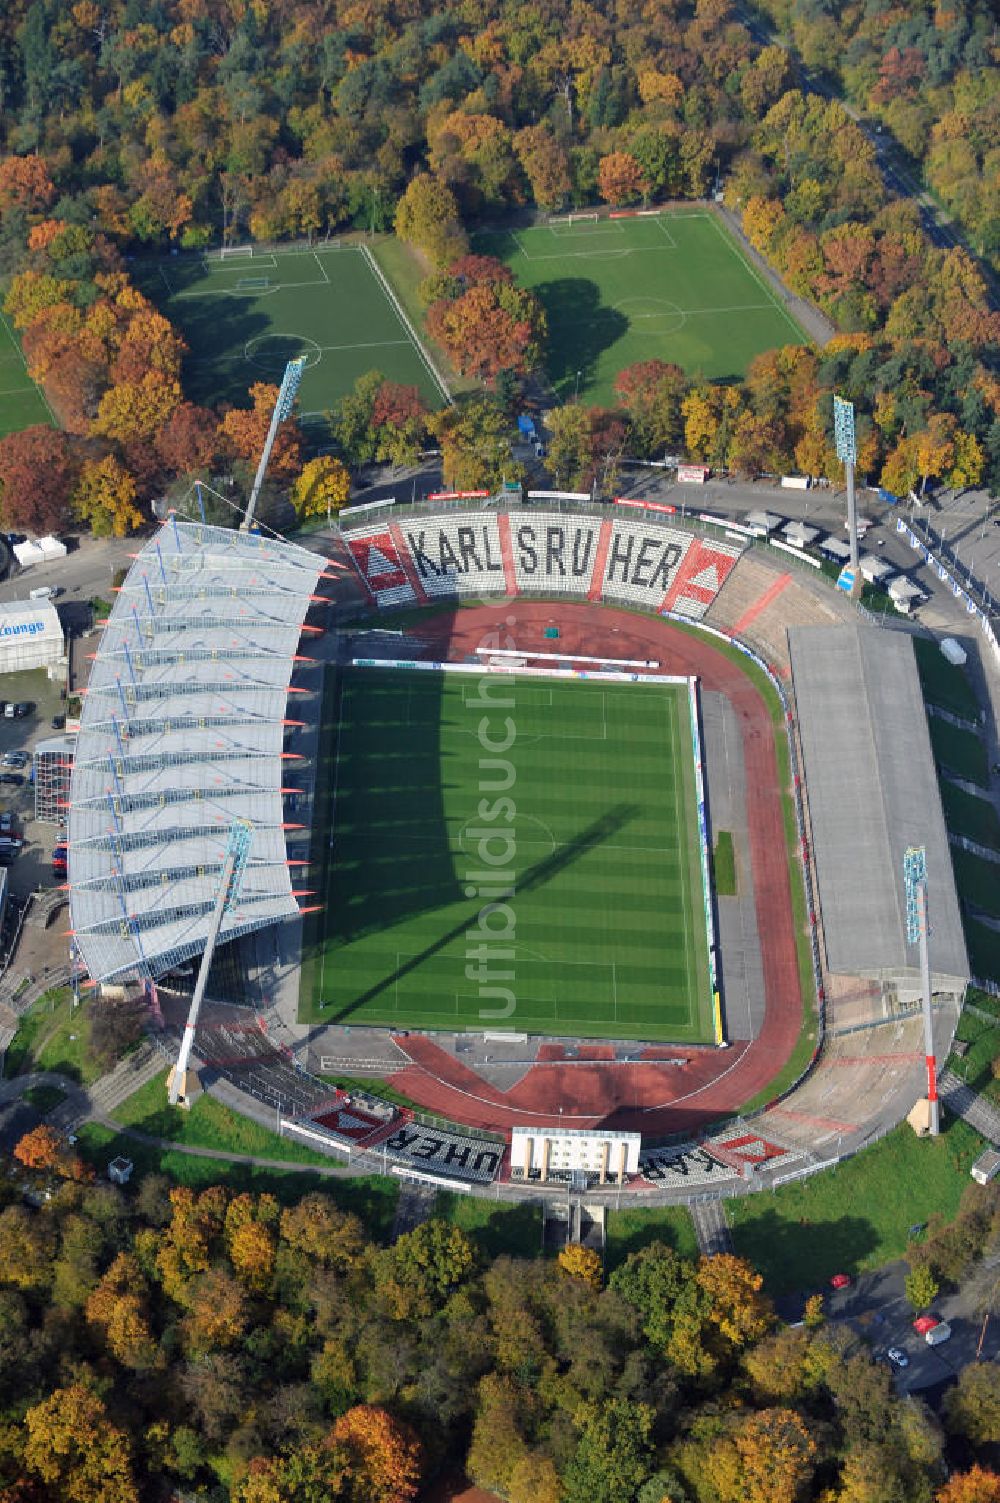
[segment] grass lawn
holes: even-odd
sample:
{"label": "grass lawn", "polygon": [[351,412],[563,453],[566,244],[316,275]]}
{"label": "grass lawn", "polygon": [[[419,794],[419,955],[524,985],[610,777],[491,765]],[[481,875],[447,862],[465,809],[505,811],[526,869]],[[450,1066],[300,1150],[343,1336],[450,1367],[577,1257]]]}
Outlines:
{"label": "grass lawn", "polygon": [[957,886],[962,899],[994,917],[1000,917],[1000,871],[997,864],[957,846],[951,846],[951,853]]}
{"label": "grass lawn", "polygon": [[713,859],[713,871],[715,890],[719,896],[735,896],[737,892],[737,880],[734,843],[732,833],[727,831],[719,831],[716,837]]}
{"label": "grass lawn", "polygon": [[919,1140],[905,1123],[880,1142],[833,1169],[823,1171],[804,1181],[724,1202],[735,1249],[762,1272],[770,1294],[811,1290],[824,1286],[837,1271],[857,1275],[903,1255],[909,1227],[937,1212],[952,1219],[969,1179],[969,1167],[982,1148],[981,1138],[962,1120],[948,1121],[940,1138]]}
{"label": "grass lawn", "polygon": [[939,781],[945,819],[949,829],[989,848],[1000,850],[1000,820],[994,807],[990,802],[953,785],[943,778]]}
{"label": "grass lawn", "polygon": [[[516,740],[508,753],[516,784],[509,811],[490,812],[484,793],[501,785],[478,737],[483,710],[470,702],[479,689],[466,675],[364,669],[346,672],[340,679],[335,748],[327,753],[328,780],[335,789],[333,857],[324,889],[326,936],[314,931],[304,993],[309,1019],[427,1028],[482,1028],[484,1017],[503,1018],[520,1031],[578,1036],[707,1041],[713,1037],[687,688],[509,679],[503,687],[516,704]],[[497,856],[515,893],[493,913],[475,885],[484,864],[496,884]],[[511,957],[491,958],[486,978],[476,972],[478,949],[488,939],[490,952],[512,950]],[[503,1011],[512,992],[517,1012]]]}
{"label": "grass lawn", "polygon": [[332,1163],[330,1158],[269,1130],[254,1120],[241,1116],[209,1094],[200,1095],[189,1110],[172,1107],[167,1102],[166,1072],[146,1083],[111,1113],[117,1122],[181,1144],[216,1149],[258,1157],[282,1159],[289,1162],[327,1167]]}
{"label": "grass lawn", "polygon": [[444,351],[428,334],[424,326],[425,307],[419,295],[419,287],[432,270],[413,248],[391,235],[376,238],[371,244],[372,254],[400,302],[414,327],[420,331],[422,340],[441,371],[445,374],[451,390],[455,395],[482,389],[480,382],[472,377],[463,377],[453,367]]}
{"label": "grass lawn", "polygon": [[467,1232],[486,1258],[491,1260],[503,1254],[521,1258],[534,1258],[541,1254],[542,1217],[540,1203],[532,1202],[512,1205],[442,1190],[436,1198],[433,1214]]}
{"label": "grass lawn", "polygon": [[135,1169],[132,1183],[148,1173],[161,1173],[175,1183],[197,1189],[220,1183],[236,1191],[270,1192],[283,1204],[292,1204],[314,1190],[331,1196],[341,1208],[358,1214],[370,1235],[385,1242],[391,1233],[399,1191],[398,1181],[383,1176],[325,1177],[306,1167],[296,1168],[292,1163],[285,1171],[195,1157],[180,1149],[166,1149],[146,1144],[96,1123],[84,1123],[78,1130],[79,1147],[87,1160],[102,1174],[113,1157],[124,1156],[134,1161]]}
{"label": "grass lawn", "polygon": [[956,1039],[969,1044],[968,1052],[962,1056],[953,1053],[949,1060],[949,1066],[957,1076],[974,1089],[995,1097],[1000,1093],[1000,1081],[994,1080],[992,1069],[993,1060],[1000,1059],[1000,1003],[986,994],[970,989],[968,999],[978,1010],[990,1013],[995,1020],[992,1025],[984,1018],[966,1008],[962,1012],[956,1030]]}
{"label": "grass lawn", "polygon": [[547,375],[560,402],[579,396],[592,402],[611,403],[616,374],[633,363],[656,358],[676,363],[690,373],[713,379],[742,377],[754,356],[777,346],[808,343],[803,331],[746,258],[719,218],[708,210],[662,212],[651,217],[595,220],[480,233],[474,238],[473,250],[504,260],[521,285],[535,291],[548,315]]}
{"label": "grass lawn", "polygon": [[663,1206],[607,1212],[606,1268],[609,1273],[625,1261],[626,1257],[655,1241],[667,1243],[681,1256],[694,1260],[700,1255],[693,1221],[689,1211],[684,1206]]}
{"label": "grass lawn", "polygon": [[[43,394],[28,375],[24,357],[16,334],[5,316],[0,312],[0,436],[38,424],[53,425],[53,417]],[[0,302],[4,290],[0,287]]]}
{"label": "grass lawn", "polygon": [[56,1071],[81,1084],[90,1084],[105,1071],[88,1058],[89,1026],[88,1003],[73,1008],[71,991],[67,988],[47,993],[34,1004],[22,1018],[6,1055],[4,1071],[6,1077],[38,1071]]}
{"label": "grass lawn", "polygon": [[925,699],[930,702],[978,724],[980,712],[979,704],[969,679],[963,667],[949,663],[941,652],[937,642],[928,638],[915,637],[913,641],[917,664]]}
{"label": "grass lawn", "polygon": [[978,733],[958,727],[934,715],[929,715],[928,721],[933,752],[938,764],[956,776],[983,787],[989,787],[988,759],[985,746]]}
{"label": "grass lawn", "polygon": [[307,362],[298,397],[302,420],[319,422],[362,373],[375,369],[394,381],[418,386],[432,406],[439,407],[443,399],[420,351],[357,244],[348,244],[207,260],[197,254],[135,265],[137,283],[180,331],[190,347],[184,373],[185,391],[193,401],[248,404],[248,388],[257,381],[279,384],[287,361],[303,354]]}

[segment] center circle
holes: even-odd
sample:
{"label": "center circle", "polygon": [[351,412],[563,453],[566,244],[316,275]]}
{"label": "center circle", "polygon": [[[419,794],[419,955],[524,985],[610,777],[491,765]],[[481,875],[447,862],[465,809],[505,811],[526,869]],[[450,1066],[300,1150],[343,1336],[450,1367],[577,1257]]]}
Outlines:
{"label": "center circle", "polygon": [[244,348],[244,358],[263,374],[279,383],[286,366],[290,360],[304,357],[306,369],[318,365],[322,357],[322,349],[315,340],[298,334],[269,332],[257,336],[247,342]]}
{"label": "center circle", "polygon": [[615,311],[624,315],[630,326],[634,326],[638,332],[647,332],[656,334],[677,332],[686,321],[686,315],[680,307],[671,301],[655,297],[637,296],[620,300],[614,305]]}

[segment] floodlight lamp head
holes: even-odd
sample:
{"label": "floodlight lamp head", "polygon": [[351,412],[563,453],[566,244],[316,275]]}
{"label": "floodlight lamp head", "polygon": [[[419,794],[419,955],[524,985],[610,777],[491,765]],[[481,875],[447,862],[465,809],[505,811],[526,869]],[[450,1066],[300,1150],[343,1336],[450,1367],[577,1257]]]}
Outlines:
{"label": "floodlight lamp head", "polygon": [[834,395],[833,404],[834,428],[836,451],[839,459],[844,463],[853,464],[856,460],[856,443],[854,413],[853,403]]}
{"label": "floodlight lamp head", "polygon": [[282,422],[289,416],[300,385],[305,366],[305,356],[288,361],[280,389],[277,404],[279,417]]}

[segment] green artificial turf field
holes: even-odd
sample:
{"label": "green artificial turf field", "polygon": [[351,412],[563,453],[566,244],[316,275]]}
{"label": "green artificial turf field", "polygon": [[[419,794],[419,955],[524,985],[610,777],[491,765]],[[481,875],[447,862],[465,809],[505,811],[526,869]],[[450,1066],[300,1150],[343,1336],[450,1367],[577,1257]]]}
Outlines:
{"label": "green artificial turf field", "polygon": [[417,386],[432,406],[440,406],[444,397],[412,328],[397,311],[360,247],[344,244],[307,250],[229,254],[223,260],[194,255],[135,266],[136,280],[185,338],[190,350],[184,368],[185,390],[192,400],[207,403],[223,400],[246,406],[248,388],[257,381],[280,382],[287,361],[304,354],[307,364],[299,395],[300,421],[319,420],[363,373],[377,368],[388,379]]}
{"label": "green artificial turf field", "polygon": [[24,358],[15,333],[6,318],[0,313],[0,436],[38,424],[52,425],[53,419],[43,394],[28,375]]}
{"label": "green artificial turf field", "polygon": [[548,314],[547,374],[559,400],[613,401],[613,381],[621,370],[638,361],[658,359],[679,364],[686,372],[714,379],[743,376],[752,357],[777,346],[810,342],[714,213],[671,211],[643,218],[581,220],[515,230],[484,233],[475,238],[474,250],[499,257],[511,268],[520,284],[536,292]]}
{"label": "green artificial turf field", "polygon": [[[345,671],[332,689],[319,777],[327,790],[315,813],[323,859],[323,909],[308,947],[302,1006],[308,1019],[436,1030],[505,1028],[542,1034],[696,1042],[714,1039],[697,819],[692,739],[686,687],[511,678],[489,679],[492,709],[483,709],[478,676],[382,668]],[[513,872],[514,895],[488,915],[482,872]],[[483,718],[488,736],[513,743],[503,755],[480,745]],[[506,1014],[507,995],[489,996],[492,986],[513,993],[513,1010]],[[489,975],[479,974],[485,942]]]}

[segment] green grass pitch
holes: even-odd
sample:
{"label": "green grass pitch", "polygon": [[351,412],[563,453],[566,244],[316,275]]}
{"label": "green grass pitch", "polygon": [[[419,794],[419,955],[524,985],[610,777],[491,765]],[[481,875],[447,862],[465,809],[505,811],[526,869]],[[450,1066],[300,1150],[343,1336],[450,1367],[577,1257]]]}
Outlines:
{"label": "green grass pitch", "polygon": [[664,212],[644,218],[578,220],[515,230],[484,233],[476,237],[474,250],[499,257],[511,268],[520,284],[536,292],[547,312],[549,329],[547,373],[558,399],[565,402],[577,395],[591,401],[612,403],[614,379],[621,370],[638,361],[657,359],[678,363],[687,373],[713,379],[741,377],[754,356],[777,346],[810,342],[713,212]]}
{"label": "green grass pitch", "polygon": [[0,436],[39,424],[53,425],[53,418],[43,395],[28,375],[24,358],[16,336],[6,318],[0,313]]}
{"label": "green grass pitch", "polygon": [[318,420],[351,388],[359,375],[376,368],[388,379],[417,386],[434,408],[444,400],[421,351],[358,247],[346,245],[304,250],[232,254],[222,260],[191,256],[137,265],[134,272],[141,287],[183,335],[189,347],[184,370],[185,390],[193,401],[247,405],[247,391],[254,382],[279,383],[288,360],[304,354],[307,363],[298,398],[302,420]]}
{"label": "green grass pitch", "polygon": [[[521,677],[488,680],[493,709],[477,704],[481,680],[475,675],[410,670],[344,670],[328,698],[315,822],[317,869],[324,904],[307,944],[301,1009],[308,1020],[435,1030],[506,1028],[550,1035],[708,1042],[714,1037],[698,835],[690,713],[685,686],[615,684]],[[514,894],[488,918],[477,871],[513,871]],[[486,714],[488,738],[514,741],[503,754],[482,747],[479,725]],[[480,985],[509,988],[514,1010],[500,1017],[508,998],[481,996]],[[501,974],[480,976],[478,946],[489,945],[488,967]],[[510,808],[494,807],[502,795],[513,801]]]}

